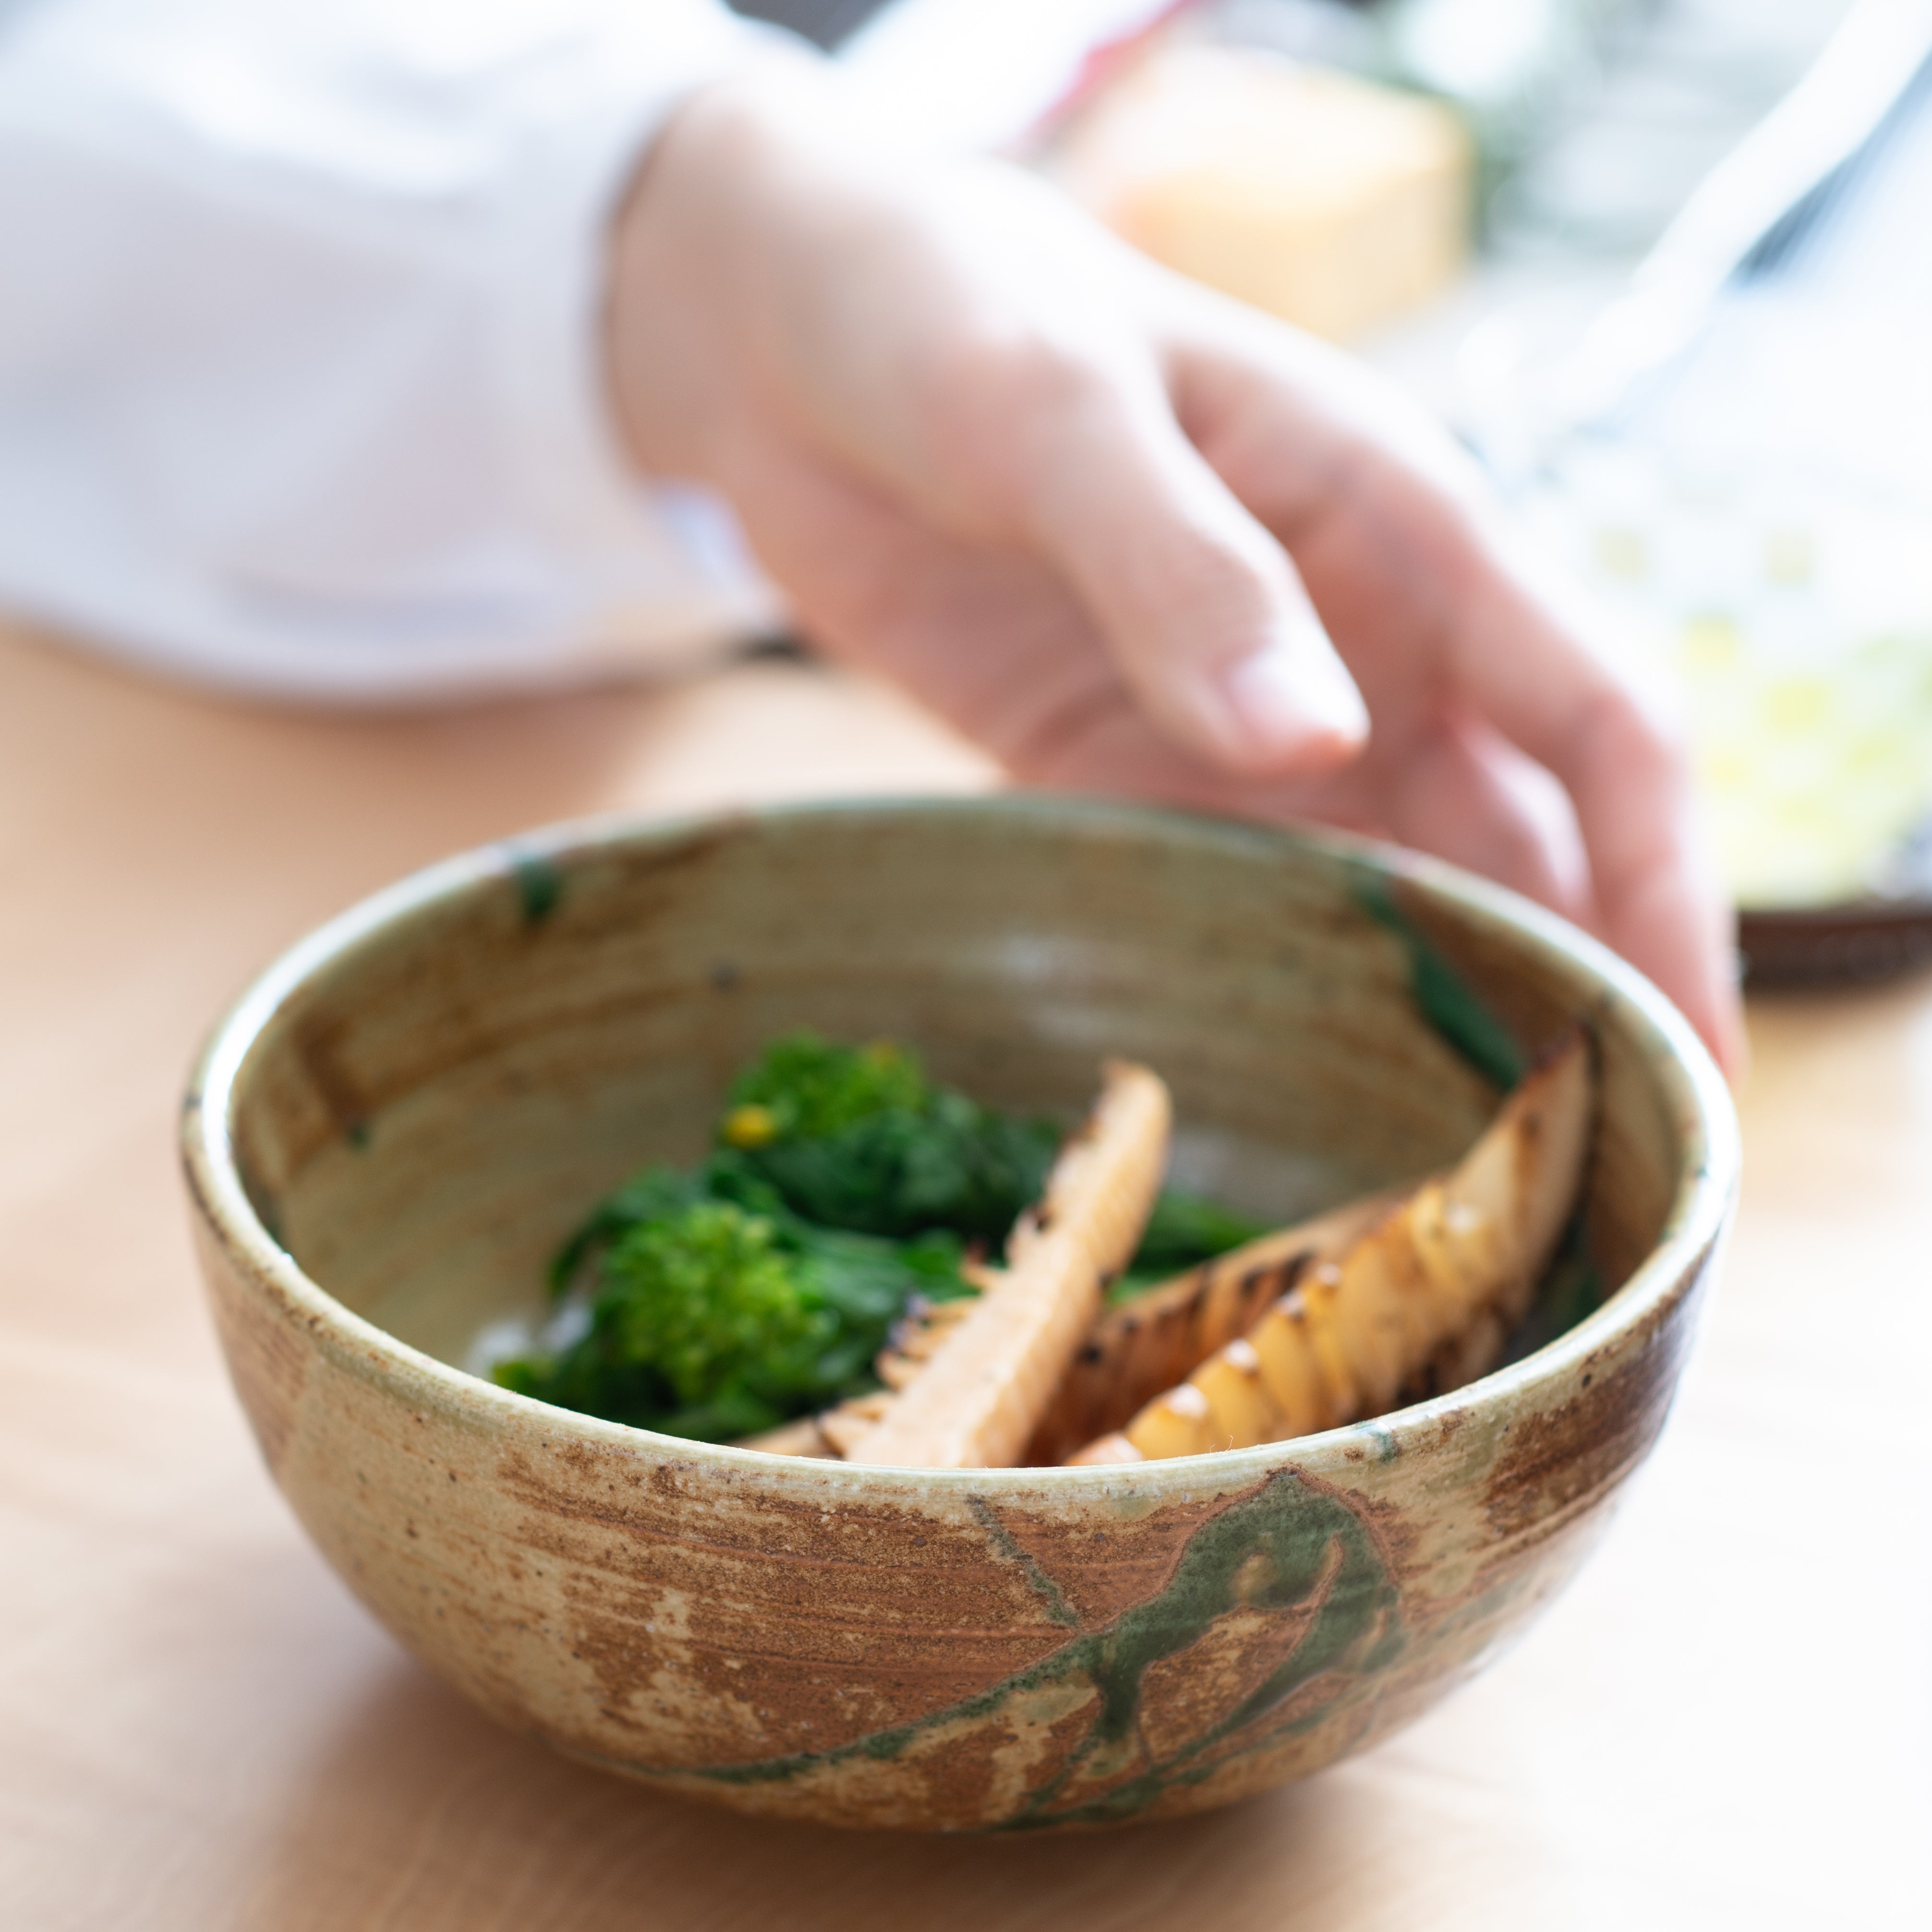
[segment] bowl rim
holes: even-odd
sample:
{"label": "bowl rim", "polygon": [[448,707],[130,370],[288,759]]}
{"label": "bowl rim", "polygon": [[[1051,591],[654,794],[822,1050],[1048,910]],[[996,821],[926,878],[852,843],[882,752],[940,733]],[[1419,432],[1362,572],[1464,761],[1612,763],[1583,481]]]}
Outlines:
{"label": "bowl rim", "polygon": [[[1160,806],[1069,794],[1029,791],[963,796],[882,795],[676,814],[619,810],[557,822],[466,850],[416,871],[355,903],[296,940],[258,974],[216,1022],[194,1061],[180,1112],[180,1148],[190,1201],[242,1278],[286,1300],[341,1361],[400,1384],[418,1404],[538,1424],[585,1442],[753,1474],[816,1480],[829,1493],[902,1486],[1059,1491],[1234,1489],[1287,1465],[1393,1460],[1450,1419],[1491,1406],[1538,1407],[1588,1360],[1640,1328],[1717,1248],[1736,1200],[1742,1160],[1738,1122],[1728,1086],[1690,1024],[1655,985],[1599,941],[1516,892],[1426,854],[1322,826],[1268,826]],[[1301,850],[1399,879],[1449,904],[1478,927],[1503,929],[1579,970],[1619,1007],[1676,1117],[1684,1152],[1660,1238],[1627,1280],[1588,1316],[1529,1353],[1447,1393],[1359,1421],[1276,1442],[1135,1464],[943,1469],[796,1457],[674,1436],[556,1407],[508,1390],[416,1348],[337,1300],[282,1248],[256,1211],[242,1180],[230,1126],[238,1076],[272,1019],[304,985],[386,928],[541,866],[620,849],[675,848],[730,830],[836,819],[1013,818],[1052,829],[1115,830],[1262,856]]]}

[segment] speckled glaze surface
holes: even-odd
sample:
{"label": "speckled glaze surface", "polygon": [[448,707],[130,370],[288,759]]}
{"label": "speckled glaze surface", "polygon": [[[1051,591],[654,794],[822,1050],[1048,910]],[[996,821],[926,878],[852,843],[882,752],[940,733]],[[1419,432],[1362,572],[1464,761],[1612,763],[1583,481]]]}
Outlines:
{"label": "speckled glaze surface", "polygon": [[[1502,892],[1406,855],[1106,805],[1009,799],[821,808],[698,824],[573,826],[449,862],[349,912],[271,968],[218,1030],[193,1078],[182,1129],[200,1250],[234,1380],[275,1480],[331,1563],[400,1642],[484,1709],[576,1756],[741,1809],[856,1826],[1024,1829],[1174,1816],[1304,1775],[1393,1731],[1473,1671],[1573,1574],[1663,1424],[1736,1188],[1736,1128],[1720,1081],[1672,1009],[1598,947]],[[997,1102],[1077,1113],[1105,1053],[1144,1058],[1174,1087],[1183,1172],[1246,1207],[1282,1216],[1438,1166],[1474,1138],[1496,1096],[1418,1012],[1405,946],[1362,903],[1376,880],[1526,1043],[1585,1015],[1600,1045],[1603,1098],[1589,1183],[1591,1244],[1613,1296],[1569,1332],[1478,1384],[1369,1424],[1288,1444],[1127,1468],[924,1472],[790,1460],[660,1437],[531,1402],[456,1367],[488,1323],[538,1304],[544,1258],[592,1198],[646,1160],[693,1158],[730,1072],[774,1032],[796,1025],[914,1042],[939,1073]]]}

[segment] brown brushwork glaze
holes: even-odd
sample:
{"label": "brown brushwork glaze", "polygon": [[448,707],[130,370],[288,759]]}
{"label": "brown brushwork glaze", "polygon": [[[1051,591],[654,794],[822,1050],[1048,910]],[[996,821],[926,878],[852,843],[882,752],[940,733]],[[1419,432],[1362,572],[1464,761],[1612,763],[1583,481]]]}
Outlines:
{"label": "brown brushwork glaze", "polygon": [[[274,967],[215,1034],[192,1086],[182,1130],[200,1252],[235,1383],[275,1478],[331,1564],[404,1645],[486,1710],[585,1760],[740,1809],[847,1825],[949,1830],[1046,1828],[1174,1816],[1306,1774],[1405,1724],[1476,1666],[1568,1577],[1663,1423],[1736,1184],[1735,1130],[1720,1083],[1677,1016],[1642,981],[1561,924],[1441,867],[1375,848],[1073,801],[1004,800],[820,808],[681,826],[567,828],[448,863],[344,916]],[[946,1077],[998,1104],[1077,1118],[1108,1054],[1144,1060],[1173,1088],[1186,1176],[1278,1222],[1446,1166],[1477,1136],[1497,1094],[1419,1015],[1403,949],[1360,902],[1376,879],[1536,1043],[1561,1021],[1586,1016],[1600,1051],[1603,1102],[1589,1190],[1594,1249],[1618,1292],[1536,1352],[1474,1383],[1360,1426],[1252,1450],[1115,1468],[914,1472],[686,1443],[554,1409],[496,1388],[460,1366],[488,1324],[538,1307],[544,1261],[588,1202],[647,1160],[694,1157],[733,1070],[782,1029],[906,1038]]]}

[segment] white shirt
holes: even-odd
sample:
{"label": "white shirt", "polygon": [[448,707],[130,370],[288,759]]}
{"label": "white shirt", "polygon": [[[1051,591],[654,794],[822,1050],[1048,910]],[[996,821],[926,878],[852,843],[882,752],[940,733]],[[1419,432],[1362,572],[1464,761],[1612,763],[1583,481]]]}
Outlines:
{"label": "white shirt", "polygon": [[[688,658],[781,620],[722,506],[697,492],[650,486],[625,468],[607,410],[600,338],[607,223],[644,148],[671,106],[770,40],[714,0],[0,0],[0,604],[48,620],[78,639],[176,674],[282,696],[381,701],[526,686]],[[1158,0],[903,0],[855,40],[846,62],[925,140],[983,146],[1022,126],[1066,87],[1089,45],[1160,10]]]}
{"label": "white shirt", "polygon": [[667,109],[763,38],[711,0],[0,0],[0,602],[154,665],[221,683],[295,696],[394,698],[556,681],[639,656],[675,659],[772,620],[773,602],[737,550],[728,518],[694,494],[646,488],[623,466],[604,404],[598,337],[606,223],[641,150]]}

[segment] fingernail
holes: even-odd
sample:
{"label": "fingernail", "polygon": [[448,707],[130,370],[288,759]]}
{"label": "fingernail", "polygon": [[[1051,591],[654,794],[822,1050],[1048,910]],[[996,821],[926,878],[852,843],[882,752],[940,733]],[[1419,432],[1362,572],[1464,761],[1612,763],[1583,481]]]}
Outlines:
{"label": "fingernail", "polygon": [[1354,748],[1366,737],[1370,722],[1363,700],[1346,670],[1324,642],[1305,647],[1278,640],[1234,664],[1223,674],[1223,688],[1245,733],[1264,757],[1284,759],[1321,748],[1334,753]]}

